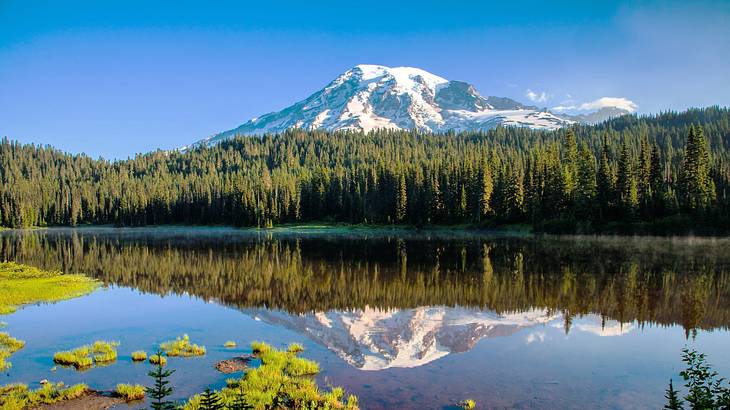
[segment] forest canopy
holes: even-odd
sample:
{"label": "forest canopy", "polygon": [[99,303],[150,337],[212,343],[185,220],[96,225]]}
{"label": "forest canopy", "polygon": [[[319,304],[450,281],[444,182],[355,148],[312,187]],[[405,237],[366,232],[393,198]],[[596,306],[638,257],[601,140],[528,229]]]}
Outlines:
{"label": "forest canopy", "polygon": [[725,233],[730,226],[728,146],[730,142],[730,109],[713,107],[647,116],[623,116],[595,126],[575,126],[554,132],[504,126],[485,132],[427,134],[416,131],[377,131],[369,133],[291,130],[282,134],[234,138],[212,146],[199,146],[183,151],[157,151],[114,162],[65,153],[50,147],[21,144],[4,138],[0,144],[0,226],[11,227],[95,224],[132,226],[168,224],[217,224],[264,227],[279,224],[319,221],[378,224],[497,226],[503,224],[527,224],[539,230],[560,232],[623,231],[662,233]]}

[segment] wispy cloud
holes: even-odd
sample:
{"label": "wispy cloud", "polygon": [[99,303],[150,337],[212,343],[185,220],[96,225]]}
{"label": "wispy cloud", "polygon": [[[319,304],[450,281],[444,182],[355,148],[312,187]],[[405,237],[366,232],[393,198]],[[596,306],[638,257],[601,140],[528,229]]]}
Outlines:
{"label": "wispy cloud", "polygon": [[639,106],[629,99],[622,97],[602,97],[593,101],[587,102],[581,104],[561,105],[552,108],[553,111],[592,111],[607,107],[614,107],[625,110],[629,112],[635,112]]}
{"label": "wispy cloud", "polygon": [[532,90],[528,88],[526,92],[526,96],[530,101],[535,102],[542,103],[547,101],[550,97],[545,91],[539,93]]}

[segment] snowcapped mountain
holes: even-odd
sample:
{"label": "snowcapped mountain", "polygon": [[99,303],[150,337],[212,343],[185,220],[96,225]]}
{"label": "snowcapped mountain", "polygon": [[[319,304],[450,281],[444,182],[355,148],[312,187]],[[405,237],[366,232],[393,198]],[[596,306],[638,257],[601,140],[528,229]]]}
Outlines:
{"label": "snowcapped mountain", "polygon": [[[500,314],[493,311],[456,307],[434,306],[424,306],[410,309],[379,309],[369,308],[340,311],[315,312],[303,314],[292,314],[280,310],[258,309],[244,309],[243,312],[258,320],[295,331],[326,347],[351,365],[363,370],[379,370],[396,367],[409,368],[421,366],[453,353],[468,352],[483,338],[508,337],[524,330],[530,330],[524,341],[528,344],[545,339],[548,329],[559,330],[559,335],[564,336],[564,315],[543,309],[535,308],[526,311]],[[603,319],[595,314],[573,318],[571,331],[585,332],[602,337],[621,336],[634,330],[634,324]]]}
{"label": "snowcapped mountain", "polygon": [[518,313],[502,314],[474,309],[434,306],[409,309],[392,309],[388,310],[367,308],[348,311],[333,311],[294,315],[281,311],[261,309],[243,310],[249,315],[259,320],[296,331],[325,346],[350,364],[363,370],[380,370],[393,367],[411,368],[423,365],[452,353],[469,351],[480,339],[509,336],[523,329],[544,325],[560,319],[561,315],[554,315],[543,309],[536,309]]}
{"label": "snowcapped mountain", "polygon": [[563,114],[559,115],[561,118],[585,124],[598,124],[612,118],[618,117],[624,115],[631,114],[631,111],[617,107],[604,107],[593,112],[578,114]]}
{"label": "snowcapped mountain", "polygon": [[533,106],[525,106],[508,98],[480,95],[472,85],[459,81],[450,81],[420,69],[408,67],[388,67],[376,65],[358,65],[339,76],[324,88],[304,100],[282,110],[255,118],[234,129],[217,134],[198,142],[203,144],[214,143],[236,135],[258,135],[268,133],[278,133],[290,128],[369,131],[377,129],[414,129],[434,132],[494,129],[497,125],[521,126],[539,129],[555,129],[574,123],[569,119],[563,118]]}

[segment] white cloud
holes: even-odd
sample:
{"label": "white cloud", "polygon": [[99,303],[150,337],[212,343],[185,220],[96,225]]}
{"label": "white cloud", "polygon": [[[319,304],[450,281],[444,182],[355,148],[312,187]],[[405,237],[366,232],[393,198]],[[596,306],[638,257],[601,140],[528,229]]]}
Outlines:
{"label": "white cloud", "polygon": [[593,111],[608,107],[615,107],[631,112],[635,112],[639,106],[629,99],[622,97],[602,97],[593,101],[587,102],[577,105],[562,105],[551,108],[555,111]]}
{"label": "white cloud", "polygon": [[634,102],[626,98],[620,97],[603,97],[594,101],[581,104],[578,109],[581,110],[594,110],[606,107],[614,107],[626,110],[630,112],[634,112],[639,107]]}
{"label": "white cloud", "polygon": [[526,94],[526,96],[530,101],[542,103],[547,101],[550,97],[550,96],[543,91],[543,92],[539,93],[535,92],[528,88]]}

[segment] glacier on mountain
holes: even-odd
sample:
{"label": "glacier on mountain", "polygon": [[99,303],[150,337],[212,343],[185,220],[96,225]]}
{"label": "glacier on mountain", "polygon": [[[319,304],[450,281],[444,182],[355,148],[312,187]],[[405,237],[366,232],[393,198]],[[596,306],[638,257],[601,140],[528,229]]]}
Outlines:
{"label": "glacier on mountain", "polygon": [[561,117],[533,106],[526,106],[508,98],[491,96],[484,97],[470,84],[459,81],[450,81],[420,69],[409,67],[397,67],[393,68],[377,65],[358,65],[339,76],[324,88],[305,99],[282,110],[255,118],[234,129],[216,134],[198,143],[213,143],[238,135],[260,135],[270,133],[279,133],[291,128],[320,129],[331,131],[349,130],[367,132],[378,129],[403,129],[433,132],[487,130],[499,125],[527,127],[550,130],[573,124],[572,120]]}

